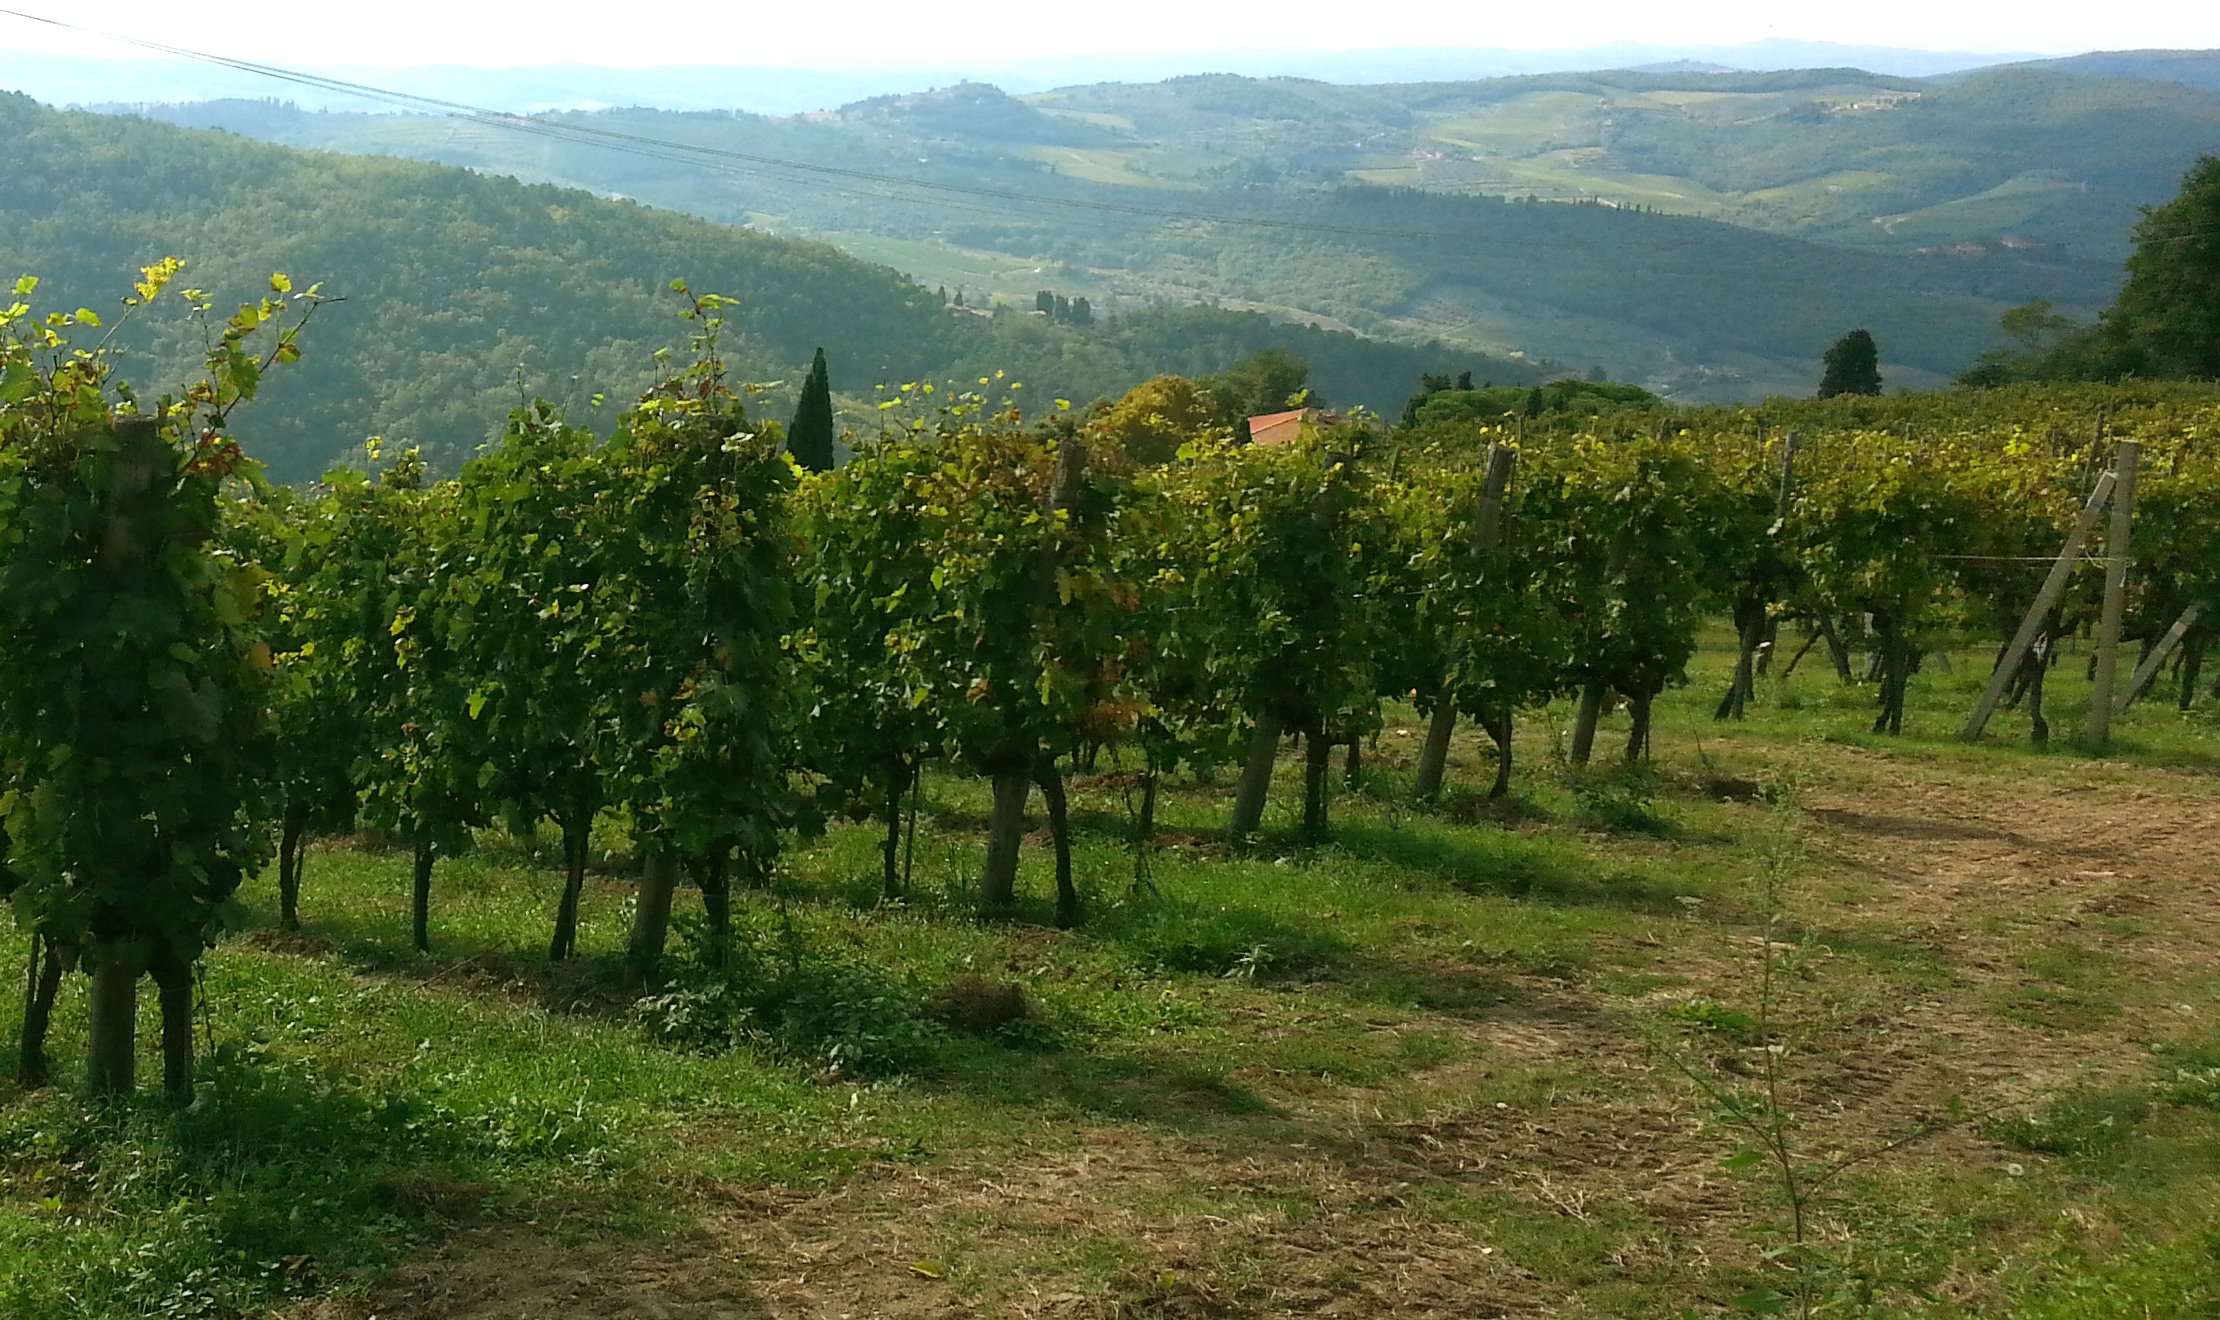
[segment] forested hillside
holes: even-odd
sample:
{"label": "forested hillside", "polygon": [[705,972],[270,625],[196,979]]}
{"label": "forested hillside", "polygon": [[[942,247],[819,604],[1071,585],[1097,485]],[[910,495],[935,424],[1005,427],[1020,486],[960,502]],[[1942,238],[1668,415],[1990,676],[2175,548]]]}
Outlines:
{"label": "forested hillside", "polygon": [[[188,258],[187,280],[222,298],[254,292],[277,269],[345,301],[320,313],[310,359],[272,383],[269,404],[242,418],[241,438],[284,479],[308,477],[371,434],[417,443],[445,467],[486,439],[487,420],[523,396],[540,394],[574,403],[633,394],[654,374],[653,350],[673,341],[671,280],[740,299],[733,359],[750,380],[781,382],[764,406],[785,408],[815,347],[827,349],[836,390],[866,402],[880,383],[974,378],[1000,369],[1047,399],[1113,394],[1162,371],[1209,372],[1267,346],[1293,350],[1312,365],[1314,388],[1336,403],[1397,409],[1422,372],[1471,369],[1501,381],[1538,379],[1536,366],[1455,349],[1370,342],[1227,309],[1155,309],[1099,326],[1058,326],[1022,313],[993,318],[952,312],[934,290],[822,244],[799,242],[570,190],[422,164],[303,152],[131,118],[51,111],[21,97],[0,95],[0,133],[10,141],[10,172],[0,196],[0,268],[42,277],[41,300],[111,310],[140,266],[172,253]],[[130,326],[149,388],[171,379],[200,350],[190,325],[173,319]]]}
{"label": "forested hillside", "polygon": [[2125,50],[2094,52],[2052,60],[2035,61],[2010,67],[2054,70],[2083,76],[2174,82],[2220,92],[2220,50]]}
{"label": "forested hillside", "polygon": [[1772,73],[1629,71],[1373,86],[1207,74],[1142,85],[1110,83],[1015,97],[980,83],[856,102],[836,112],[785,117],[630,110],[555,115],[553,132],[443,115],[302,112],[277,102],[151,108],[148,112],[297,145],[419,157],[600,191],[835,244],[937,287],[1028,301],[1043,282],[1107,308],[1210,299],[1393,337],[1435,337],[1479,350],[1520,349],[1697,399],[1802,391],[1820,351],[1852,324],[1873,329],[1899,383],[1940,383],[1997,342],[1991,326],[2002,309],[2039,298],[2086,316],[2111,298],[2136,206],[2158,202],[2220,122],[2220,96],[2186,86],[2023,67],[1926,80],[1831,68]]}

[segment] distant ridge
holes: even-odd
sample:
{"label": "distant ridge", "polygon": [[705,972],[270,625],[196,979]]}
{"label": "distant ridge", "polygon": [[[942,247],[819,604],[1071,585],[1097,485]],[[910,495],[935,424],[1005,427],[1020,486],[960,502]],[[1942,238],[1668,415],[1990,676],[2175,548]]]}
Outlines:
{"label": "distant ridge", "polygon": [[[744,380],[793,382],[819,345],[828,353],[835,390],[875,403],[877,384],[969,382],[1003,370],[1041,401],[1115,395],[1158,373],[1209,374],[1265,347],[1291,352],[1311,365],[1311,385],[1335,403],[1394,409],[1424,373],[1464,369],[1507,383],[1539,380],[1543,366],[1435,343],[1389,342],[1277,321],[1252,311],[1194,306],[1144,307],[1076,329],[1023,315],[956,314],[935,290],[835,249],[602,196],[439,165],[298,150],[132,118],[57,111],[0,93],[0,133],[16,187],[0,192],[0,278],[38,274],[38,307],[113,307],[138,267],[168,253],[185,257],[190,279],[222,300],[257,293],[276,270],[347,300],[316,319],[301,363],[276,374],[235,433],[280,481],[309,480],[372,435],[421,445],[436,465],[451,471],[510,406],[537,394],[589,413],[594,395],[620,400],[656,376],[655,350],[685,339],[670,281],[740,299],[726,347]],[[121,328],[130,376],[151,396],[201,355],[197,332],[173,304]],[[786,384],[761,403],[766,415],[783,416],[793,400]]]}
{"label": "distant ridge", "polygon": [[[1852,67],[1895,76],[1924,77],[2040,58],[2029,52],[1947,52],[1778,39],[1731,45],[1674,46],[1632,43],[1533,51],[1469,47],[1415,47],[1349,51],[1244,49],[1069,55],[958,66],[939,64],[813,70],[754,66],[679,65],[642,69],[569,64],[484,69],[450,64],[395,68],[302,63],[310,72],[511,111],[637,107],[676,110],[736,109],[773,115],[828,109],[853,101],[970,81],[990,82],[1014,94],[1105,82],[1148,82],[1200,72],[1311,79],[1345,85],[1450,81],[1563,72],[1660,68],[1683,72]],[[0,86],[63,106],[285,96],[307,109],[366,109],[371,102],[292,86],[232,69],[172,58],[93,58],[0,49]]]}
{"label": "distant ridge", "polygon": [[1748,71],[1742,68],[1706,61],[1681,59],[1656,62],[1631,67],[1627,72],[1662,74],[1722,74]]}
{"label": "distant ridge", "polygon": [[[2068,67],[2008,67],[1926,78],[1849,67],[1867,51],[1825,47],[1830,67],[1711,72],[1728,62],[1686,54],[1648,72],[1617,69],[1453,81],[1354,84],[1307,77],[1188,74],[1153,83],[1105,81],[1016,94],[979,80],[856,98],[831,111],[792,115],[631,109],[546,115],[525,134],[495,119],[305,110],[270,93],[235,102],[133,103],[135,114],[311,149],[421,159],[668,208],[761,234],[813,237],[900,272],[952,310],[929,323],[986,331],[980,308],[1085,296],[1098,317],[1200,303],[1374,338],[1319,343],[1353,368],[1323,394],[1391,406],[1430,353],[1509,353],[1638,383],[1676,398],[1748,398],[1809,389],[1810,364],[1850,325],[1880,338],[1896,384],[1947,379],[1992,340],[2003,309],[2042,298],[2072,316],[2090,316],[2110,299],[2137,209],[2168,197],[2197,151],[2220,136],[2220,95],[2178,82],[2075,75]],[[1024,335],[1019,316],[934,356],[1023,369],[1026,382],[1082,398],[1115,390],[1167,344],[1104,342],[1104,333]],[[1353,78],[1380,52],[1336,56]],[[891,368],[906,346],[864,352]],[[1114,76],[1120,57],[1107,56],[1090,73]]]}
{"label": "distant ridge", "polygon": [[2187,51],[2179,50],[2134,50],[2098,52],[2057,59],[2029,61],[2015,67],[2051,70],[2083,76],[2177,83],[2207,91],[2220,91],[2220,50]]}

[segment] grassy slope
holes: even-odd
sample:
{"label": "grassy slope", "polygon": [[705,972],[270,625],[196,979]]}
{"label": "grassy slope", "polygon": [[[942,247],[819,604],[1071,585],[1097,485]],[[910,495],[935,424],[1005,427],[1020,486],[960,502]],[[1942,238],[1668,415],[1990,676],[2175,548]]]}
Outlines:
{"label": "grassy slope", "polygon": [[[1764,1170],[1721,1167],[1744,1141],[1672,1061],[1734,1083],[1765,1056],[1750,1024],[1763,911],[1753,880],[1789,829],[1799,849],[1779,941],[1780,1040],[1800,1147],[1816,1160],[1902,1135],[1951,1101],[2006,1108],[1845,1173],[1818,1209],[1823,1260],[1878,1298],[1868,1315],[2207,1315],[2215,1304],[2220,1108],[2210,1016],[2220,1004],[2209,875],[2220,808],[2212,717],[2139,706],[2113,760],[1946,742],[1980,677],[1970,656],[1915,683],[1914,736],[1870,739],[1864,693],[1838,688],[1816,654],[1737,729],[1704,718],[1725,661],[1715,644],[1663,712],[1655,810],[1610,788],[1572,797],[1548,758],[1560,711],[1527,722],[1518,810],[1503,824],[1397,809],[1417,729],[1392,718],[1361,793],[1339,796],[1336,845],[1312,857],[1275,838],[1246,860],[1214,845],[1225,790],[1188,785],[1171,795],[1157,900],[1132,896],[1114,785],[1082,783],[1079,866],[1094,912],[1084,932],[974,922],[964,911],[984,796],[952,778],[931,784],[911,904],[874,910],[871,833],[836,829],[743,912],[769,977],[790,948],[840,973],[799,1007],[836,1005],[834,1033],[901,1067],[858,1079],[826,1068],[821,1022],[710,1054],[656,1041],[688,1001],[634,1016],[602,980],[623,936],[628,886],[612,875],[589,889],[582,968],[550,975],[537,956],[554,882],[515,844],[441,867],[428,958],[405,950],[405,858],[333,845],[312,860],[303,938],[272,933],[268,879],[249,888],[250,926],[210,957],[207,990],[215,1052],[195,1108],[89,1110],[62,1092],[0,1101],[0,1315],[227,1315],[311,1293],[296,1317],[563,1314],[1273,1314],[1338,1305],[1368,1314],[1662,1315],[1782,1284],[1783,1206]],[[986,1040],[916,1026],[914,1006],[966,971],[1024,985],[1034,1020]],[[1712,794],[1769,773],[1803,781],[1802,810],[1787,814]],[[71,984],[55,1042],[75,1083],[81,989]],[[2054,721],[2071,728],[2081,689],[2069,661],[2054,684]],[[1456,775],[1476,779],[1480,749],[1459,741]],[[1023,887],[1048,890],[1038,846]]]}

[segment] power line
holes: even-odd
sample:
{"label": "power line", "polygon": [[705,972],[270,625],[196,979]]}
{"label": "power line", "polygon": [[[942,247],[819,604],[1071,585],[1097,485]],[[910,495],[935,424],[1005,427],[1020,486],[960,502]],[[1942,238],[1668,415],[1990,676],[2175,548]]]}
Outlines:
{"label": "power line", "polygon": [[[987,203],[1056,208],[1108,217],[1124,217],[1347,237],[1481,245],[1492,241],[1473,234],[1360,225],[1160,207],[927,180],[738,151],[484,107],[179,46],[0,6],[0,15],[283,82],[471,121],[573,145],[589,146],[673,164],[694,165],[737,177],[778,177],[828,193],[860,199],[918,202],[972,214],[1007,215]],[[1549,247],[1594,248],[1595,241],[1526,236],[1494,243],[1524,250]],[[2220,225],[2204,225],[2145,240],[2154,243],[2182,243],[2220,231]],[[1703,245],[1684,241],[1646,242],[1646,249],[1686,249]]]}
{"label": "power line", "polygon": [[[950,209],[999,214],[975,203],[1010,203],[1194,224],[1230,225],[1271,231],[1470,245],[1487,241],[1471,234],[1154,207],[1097,199],[1058,197],[975,185],[962,185],[781,158],[508,112],[144,39],[1,6],[0,15],[298,85],[412,109],[425,110],[577,145],[590,145],[669,163],[708,165],[720,172],[744,176],[772,171],[793,176],[788,181],[871,200],[924,200]],[[1593,242],[1527,237],[1506,243],[1522,249],[1548,246],[1595,247]],[[853,185],[870,185],[930,195],[921,199],[910,199]],[[1648,244],[1653,248],[1690,246],[1688,243]]]}

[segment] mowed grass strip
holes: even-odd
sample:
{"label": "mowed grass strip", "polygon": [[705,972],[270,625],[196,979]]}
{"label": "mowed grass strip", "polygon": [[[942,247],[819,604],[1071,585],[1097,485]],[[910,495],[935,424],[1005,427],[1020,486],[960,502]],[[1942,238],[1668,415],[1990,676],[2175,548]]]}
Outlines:
{"label": "mowed grass strip", "polygon": [[[1382,1313],[1667,1314],[1802,1290],[1849,1314],[2204,1315],[2219,1305],[2220,1046],[2208,827],[2219,822],[2212,715],[2153,701],[2130,713],[2107,760],[2074,750],[2079,675],[2065,663],[2052,684],[2054,747],[2028,749],[2010,712],[1980,748],[1951,739],[1983,677],[1975,648],[1918,677],[1905,737],[1870,737],[1870,688],[1842,685],[1816,654],[1736,727],[1708,720],[1725,665],[1716,639],[1661,709],[1653,767],[1569,776],[1553,757],[1563,711],[1524,722],[1514,802],[1485,801],[1489,749],[1461,733],[1444,803],[1422,811],[1405,802],[1420,722],[1394,708],[1351,787],[1337,784],[1332,846],[1296,847],[1291,761],[1260,847],[1236,854],[1218,836],[1229,788],[1181,780],[1167,792],[1146,885],[1137,883],[1123,791],[1107,762],[1074,784],[1086,925],[1051,929],[1046,847],[1028,848],[1019,920],[982,923],[971,908],[985,790],[954,774],[930,779],[905,902],[877,903],[877,831],[836,826],[739,903],[740,967],[727,979],[676,958],[672,984],[635,999],[618,972],[632,886],[615,837],[587,889],[579,961],[549,968],[543,948],[559,882],[534,842],[493,838],[437,871],[428,956],[408,948],[406,858],[337,842],[312,855],[299,936],[275,932],[271,880],[248,886],[239,929],[207,961],[204,1084],[191,1110],[81,1102],[82,985],[69,984],[54,1027],[61,1086],[0,1102],[0,1315],[476,1314],[459,1279],[563,1279],[562,1305],[589,1316],[702,1300],[776,1315],[828,1304],[862,1312],[1272,1314],[1337,1303]],[[1720,1100],[1750,1094],[1775,1058],[1793,1151],[1808,1174],[1846,1163],[1811,1204],[1813,1247],[1793,1254],[1777,1168],[1730,1159],[1750,1144]],[[1757,881],[1786,836],[1798,855],[1776,912]]]}

